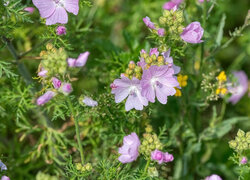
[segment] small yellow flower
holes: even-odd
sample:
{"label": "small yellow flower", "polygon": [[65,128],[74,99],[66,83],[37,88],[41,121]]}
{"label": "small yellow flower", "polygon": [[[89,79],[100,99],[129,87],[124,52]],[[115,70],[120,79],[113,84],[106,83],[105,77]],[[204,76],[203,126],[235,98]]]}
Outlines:
{"label": "small yellow flower", "polygon": [[225,94],[227,93],[227,89],[225,88],[220,88],[216,89],[216,94],[226,95]]}
{"label": "small yellow flower", "polygon": [[217,80],[220,82],[224,82],[227,81],[227,77],[224,71],[220,72],[221,73],[217,76]]}
{"label": "small yellow flower", "polygon": [[188,85],[187,84],[188,76],[186,75],[180,75],[180,73],[177,77],[177,81],[179,82],[180,87],[184,87]]}
{"label": "small yellow flower", "polygon": [[182,92],[179,90],[181,89],[175,88],[176,91],[175,96],[178,97],[182,96]]}

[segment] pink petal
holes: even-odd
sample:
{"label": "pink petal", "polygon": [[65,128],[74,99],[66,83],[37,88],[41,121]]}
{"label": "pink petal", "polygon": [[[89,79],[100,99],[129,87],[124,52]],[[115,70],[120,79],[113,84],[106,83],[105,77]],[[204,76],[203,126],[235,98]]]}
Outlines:
{"label": "pink petal", "polygon": [[68,16],[66,10],[62,7],[58,6],[55,10],[53,14],[51,16],[46,19],[46,25],[52,25],[57,23],[66,24],[68,21]]}
{"label": "pink petal", "polygon": [[88,57],[90,53],[89,52],[85,52],[85,53],[80,54],[77,60],[76,61],[76,62],[75,66],[77,67],[81,67],[85,65],[87,61]]}
{"label": "pink petal", "polygon": [[56,8],[56,6],[53,0],[32,0],[33,3],[38,9],[42,18],[47,18],[53,14]]}
{"label": "pink petal", "polygon": [[64,6],[67,11],[73,13],[75,15],[77,15],[79,11],[79,0],[65,0],[65,2]]}

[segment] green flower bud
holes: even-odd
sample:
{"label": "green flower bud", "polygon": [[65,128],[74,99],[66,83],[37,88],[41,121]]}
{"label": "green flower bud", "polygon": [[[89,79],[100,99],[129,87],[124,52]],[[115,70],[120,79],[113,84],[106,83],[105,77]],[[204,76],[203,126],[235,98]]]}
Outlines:
{"label": "green flower bud", "polygon": [[237,133],[237,136],[240,137],[244,137],[245,136],[245,132],[240,129],[239,129]]}
{"label": "green flower bud", "polygon": [[237,146],[237,142],[235,140],[231,140],[230,142],[229,140],[229,146],[233,149],[235,149]]}
{"label": "green flower bud", "polygon": [[145,60],[145,61],[147,64],[151,64],[153,61],[154,60],[150,57],[147,57]]}
{"label": "green flower bud", "polygon": [[165,25],[167,22],[167,18],[165,17],[161,17],[160,16],[159,21],[161,25]]}
{"label": "green flower bud", "polygon": [[140,66],[136,66],[134,71],[137,73],[141,73],[142,72],[142,68]]}
{"label": "green flower bud", "polygon": [[81,170],[82,166],[81,163],[76,163],[75,165],[77,170]]}
{"label": "green flower bud", "polygon": [[156,168],[154,167],[149,167],[148,170],[148,175],[151,177],[158,177],[159,175],[159,174]]}
{"label": "green flower bud", "polygon": [[163,11],[163,16],[166,17],[170,16],[171,12],[170,14],[170,11],[166,10]]}

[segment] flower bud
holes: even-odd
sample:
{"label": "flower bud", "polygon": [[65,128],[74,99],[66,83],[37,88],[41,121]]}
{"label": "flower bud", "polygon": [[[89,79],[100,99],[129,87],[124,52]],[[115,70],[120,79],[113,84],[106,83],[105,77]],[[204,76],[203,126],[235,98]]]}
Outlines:
{"label": "flower bud", "polygon": [[46,103],[53,98],[56,94],[55,92],[51,91],[47,91],[47,92],[38,98],[36,102],[37,102],[37,106],[38,104],[39,106],[45,104]]}
{"label": "flower bud", "polygon": [[244,137],[245,136],[245,132],[240,129],[239,129],[237,133],[237,136],[240,137]]}
{"label": "flower bud", "polygon": [[52,83],[55,89],[59,89],[61,86],[61,81],[58,79],[54,77],[52,79]]}
{"label": "flower bud", "polygon": [[162,17],[159,18],[159,21],[161,25],[165,25],[167,22],[167,18],[162,16]]}
{"label": "flower bud", "polygon": [[246,164],[248,161],[246,157],[242,157],[241,161],[239,162],[242,164]]}
{"label": "flower bud", "polygon": [[133,70],[135,68],[135,64],[134,61],[130,61],[129,66],[128,64],[129,69]]}
{"label": "flower bud", "polygon": [[147,64],[151,64],[153,61],[152,55],[151,57],[147,57],[145,60],[145,61]]}
{"label": "flower bud", "polygon": [[66,27],[64,26],[58,26],[56,29],[56,34],[60,36],[61,35],[66,35]]}
{"label": "flower bud", "polygon": [[235,149],[237,146],[237,142],[235,140],[231,140],[229,143],[229,146],[233,149]]}
{"label": "flower bud", "polygon": [[71,84],[69,83],[63,83],[63,84],[60,89],[61,89],[62,92],[66,95],[70,94],[73,90]]}

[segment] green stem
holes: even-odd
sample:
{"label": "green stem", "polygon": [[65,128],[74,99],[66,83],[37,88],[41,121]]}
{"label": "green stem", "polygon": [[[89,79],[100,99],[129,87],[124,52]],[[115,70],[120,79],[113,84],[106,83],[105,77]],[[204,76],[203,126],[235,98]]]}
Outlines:
{"label": "green stem", "polygon": [[146,166],[145,166],[143,175],[144,177],[147,173],[148,168],[150,164],[150,161],[152,160],[148,159],[147,162]]}
{"label": "green stem", "polygon": [[217,123],[221,122],[223,119],[226,109],[226,104],[225,100],[223,100],[221,110],[220,117],[219,115],[218,122]]}
{"label": "green stem", "polygon": [[71,101],[69,97],[68,99],[68,103],[71,113],[71,117],[73,118],[75,125],[75,129],[77,138],[78,146],[80,154],[81,162],[83,166],[84,163],[84,158],[83,149],[81,143],[79,128],[79,124],[77,115],[76,115]]}
{"label": "green stem", "polygon": [[[206,29],[206,24],[207,10],[207,0],[204,0],[203,5],[203,18],[202,25],[203,29]],[[202,44],[201,42],[201,66],[200,64],[201,68],[201,72],[202,70],[203,65],[204,61],[203,63],[204,59],[204,55],[205,47],[204,41]]]}

